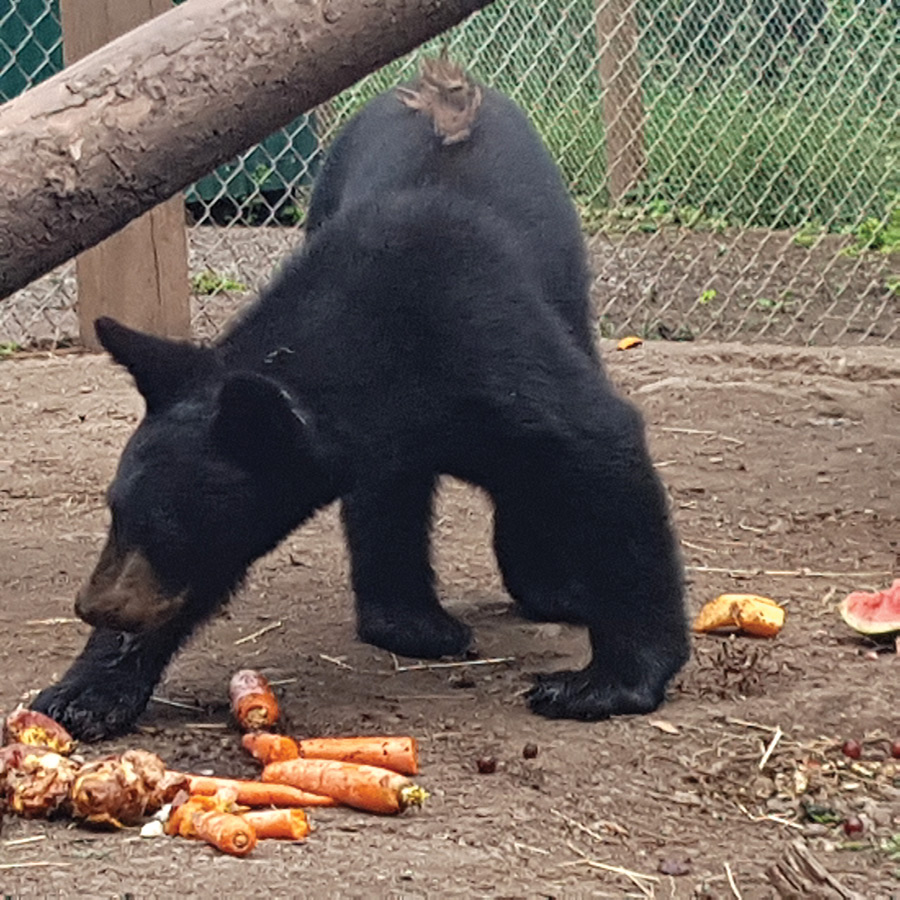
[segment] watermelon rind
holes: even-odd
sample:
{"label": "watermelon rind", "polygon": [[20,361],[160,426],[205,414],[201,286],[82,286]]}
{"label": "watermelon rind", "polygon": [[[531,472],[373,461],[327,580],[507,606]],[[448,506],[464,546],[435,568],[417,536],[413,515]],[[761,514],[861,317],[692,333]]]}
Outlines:
{"label": "watermelon rind", "polygon": [[858,591],[850,594],[842,601],[839,607],[842,618],[851,628],[860,633],[868,635],[886,635],[900,632],[900,579],[895,579],[891,587],[874,593]]}

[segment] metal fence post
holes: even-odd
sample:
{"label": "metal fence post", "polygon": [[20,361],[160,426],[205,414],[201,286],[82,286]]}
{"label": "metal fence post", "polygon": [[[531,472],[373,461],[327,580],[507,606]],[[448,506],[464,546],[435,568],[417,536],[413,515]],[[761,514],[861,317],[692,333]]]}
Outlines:
{"label": "metal fence post", "polygon": [[644,112],[641,87],[641,76],[638,52],[639,32],[635,9],[636,0],[597,0],[596,23],[599,51],[599,72],[601,84],[609,201],[610,206],[618,205],[629,191],[638,186],[646,171],[646,156],[644,140]]}
{"label": "metal fence post", "polygon": [[[90,348],[99,348],[92,322],[100,315],[111,315],[134,327],[169,337],[187,337],[190,332],[190,300],[184,201],[178,196],[162,204],[128,225],[103,243],[80,255],[77,260],[77,310],[81,343]],[[171,8],[171,0],[146,0],[124,3],[119,0],[60,0],[65,62],[71,63],[147,20]]]}

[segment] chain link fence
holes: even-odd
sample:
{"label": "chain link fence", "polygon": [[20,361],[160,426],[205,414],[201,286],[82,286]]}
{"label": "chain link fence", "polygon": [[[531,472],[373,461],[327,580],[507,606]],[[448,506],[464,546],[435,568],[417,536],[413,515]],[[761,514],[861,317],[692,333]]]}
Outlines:
{"label": "chain link fence", "polygon": [[[900,13],[895,0],[500,0],[419,52],[388,66],[187,190],[195,334],[209,338],[267,280],[284,255],[297,245],[312,180],[328,144],[341,124],[368,98],[416,72],[418,56],[445,48],[480,79],[508,93],[524,107],[554,154],[582,213],[595,275],[593,291],[598,331],[606,337],[629,333],[669,339],[767,340],[800,343],[900,342],[900,80],[898,76]],[[60,68],[59,13],[55,0],[0,0],[0,100]],[[74,265],[68,264],[0,304],[0,344],[66,343],[76,335]]]}

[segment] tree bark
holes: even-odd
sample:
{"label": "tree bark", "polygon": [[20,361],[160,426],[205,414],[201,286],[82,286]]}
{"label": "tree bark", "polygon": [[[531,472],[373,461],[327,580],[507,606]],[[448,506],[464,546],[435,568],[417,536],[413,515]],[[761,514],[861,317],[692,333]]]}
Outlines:
{"label": "tree bark", "polygon": [[99,241],[286,123],[356,82],[359,78],[462,20],[493,0],[190,0],[101,48],[45,82],[0,107],[0,299]]}

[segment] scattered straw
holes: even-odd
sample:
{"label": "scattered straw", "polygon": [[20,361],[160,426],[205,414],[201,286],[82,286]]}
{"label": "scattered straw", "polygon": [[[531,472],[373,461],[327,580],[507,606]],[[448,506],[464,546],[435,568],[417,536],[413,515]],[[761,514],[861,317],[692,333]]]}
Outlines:
{"label": "scattered straw", "polygon": [[710,430],[689,428],[685,427],[661,427],[659,430],[664,432],[691,435],[695,435],[716,436],[718,432]]}
{"label": "scattered straw", "polygon": [[779,825],[796,829],[803,830],[803,825],[798,823],[773,814],[755,815],[748,810],[744,805],[739,802],[735,804],[748,819],[752,822],[756,822],[769,821]]}
{"label": "scattered straw", "polygon": [[330,656],[326,654],[320,653],[319,658],[325,661],[347,670],[351,671],[355,671],[353,667],[345,662],[343,658]]}
{"label": "scattered straw", "polygon": [[572,827],[588,835],[600,843],[606,843],[606,838],[594,830],[586,826],[574,819],[555,809],[551,808],[550,813],[562,820]]}
{"label": "scattered straw", "polygon": [[776,733],[781,731],[780,726],[769,726],[764,724],[729,716],[724,716],[723,721],[727,724],[737,725],[743,727],[766,731],[774,735]]}
{"label": "scattered straw", "polygon": [[190,704],[179,701],[172,700],[152,694],[150,700],[159,704],[171,707],[197,712],[201,708],[196,704]]}
{"label": "scattered straw", "polygon": [[73,624],[81,624],[82,620],[78,618],[62,617],[52,617],[50,618],[26,620],[24,624],[32,626],[53,626]]}
{"label": "scattered straw", "polygon": [[724,867],[729,886],[736,900],[742,900],[742,896],[735,881],[731,868],[728,862],[726,860]]}
{"label": "scattered straw", "polygon": [[682,538],[680,542],[682,546],[699,551],[699,552],[715,554],[719,552],[713,548],[701,546],[701,545],[693,543],[687,540]]}
{"label": "scattered straw", "polygon": [[[630,880],[646,897],[652,897],[654,892],[652,884],[657,883],[661,880],[656,876],[643,873],[620,866],[601,862],[590,857],[574,844],[567,842],[567,846],[582,859],[577,862],[599,870],[622,876]],[[650,886],[644,882],[651,882]]]}
{"label": "scattered straw", "polygon": [[724,574],[740,577],[755,577],[760,576],[783,577],[808,577],[857,580],[861,579],[890,577],[891,573],[889,570],[861,572],[846,571],[842,572],[826,571],[814,571],[806,568],[790,570],[745,569],[726,567],[715,567],[698,565],[684,567],[688,570],[701,573]]}
{"label": "scattered straw", "polygon": [[762,771],[769,760],[777,745],[783,736],[783,733],[780,727],[777,727],[775,732],[771,740],[767,746],[759,762],[758,767]]}
{"label": "scattered straw", "polygon": [[550,855],[550,851],[545,848],[531,846],[517,841],[513,841],[513,845],[514,849],[527,851],[533,853],[544,855]]}
{"label": "scattered straw", "polygon": [[42,841],[46,839],[46,835],[36,835],[16,839],[12,839],[3,841],[4,846],[9,847],[15,847],[29,844]]}
{"label": "scattered straw", "polygon": [[270,632],[278,629],[283,626],[283,622],[280,620],[264,627],[233,642],[235,646],[237,646],[249,642],[255,642],[257,639]]}
{"label": "scattered straw", "polygon": [[505,657],[449,662],[425,663],[409,665],[408,666],[400,665],[398,659],[392,654],[395,672],[405,672],[429,670],[435,669],[460,668],[502,664],[515,661],[515,657]]}
{"label": "scattered straw", "polygon": [[0,870],[7,870],[29,868],[34,868],[54,866],[68,866],[70,863],[59,861],[32,861],[30,862],[6,863],[0,864]]}

